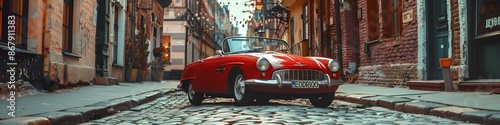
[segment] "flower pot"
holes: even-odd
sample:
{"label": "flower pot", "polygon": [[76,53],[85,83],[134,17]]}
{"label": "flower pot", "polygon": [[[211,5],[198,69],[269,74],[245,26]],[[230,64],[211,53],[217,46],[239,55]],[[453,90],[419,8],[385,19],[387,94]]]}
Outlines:
{"label": "flower pot", "polygon": [[452,58],[440,58],[440,65],[442,68],[446,68],[451,66],[452,64]]}
{"label": "flower pot", "polygon": [[159,81],[163,80],[163,70],[159,68],[154,68],[152,71],[151,77],[152,75],[151,79],[152,77],[152,81]]}
{"label": "flower pot", "polygon": [[150,80],[150,78],[149,80],[147,76],[149,75],[149,71],[147,70],[143,70],[142,75],[142,79],[143,81],[147,81]]}
{"label": "flower pot", "polygon": [[131,73],[130,82],[137,82],[138,71],[140,71],[138,69],[134,68],[133,68]]}

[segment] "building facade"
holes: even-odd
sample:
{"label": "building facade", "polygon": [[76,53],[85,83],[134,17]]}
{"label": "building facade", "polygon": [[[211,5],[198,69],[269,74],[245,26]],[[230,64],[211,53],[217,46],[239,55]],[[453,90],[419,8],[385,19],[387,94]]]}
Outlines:
{"label": "building facade", "polygon": [[[207,0],[188,0],[186,4],[187,4],[187,12],[186,16],[187,24],[187,34],[185,56],[185,66],[192,62],[203,59],[207,57],[215,55],[215,51],[219,48],[221,44],[217,42],[226,37],[227,37],[225,32],[237,32],[237,28],[232,27],[230,28],[224,28],[229,23],[223,22],[229,20],[223,18],[229,17],[223,14],[227,12],[217,1]],[[214,19],[220,17],[223,19]]]}
{"label": "building facade", "polygon": [[163,39],[162,43],[169,48],[169,53],[168,57],[170,64],[165,67],[167,72],[175,71],[179,71],[183,69],[185,64],[184,58],[185,54],[185,50],[186,32],[187,31],[186,24],[187,26],[186,17],[186,1],[180,0],[174,0],[172,4],[169,7],[165,8],[163,24],[164,28],[163,29]]}
{"label": "building facade", "polygon": [[[56,89],[59,86],[64,86],[80,84],[87,84],[93,81],[95,74],[95,34],[96,28],[94,12],[94,8],[97,3],[94,1],[72,1],[68,0],[60,1],[53,0],[41,1],[34,1],[22,0],[18,1],[6,0],[2,0],[0,8],[2,20],[2,48],[8,47],[8,35],[13,35],[6,33],[11,31],[6,30],[9,24],[8,20],[10,19],[15,23],[16,29],[14,35],[15,40],[11,39],[16,45],[16,50],[15,60],[18,61],[16,67],[18,76],[18,80],[29,81],[36,84],[43,84],[50,90]],[[7,62],[7,51],[3,48],[2,57],[2,62]],[[8,78],[6,74],[2,74],[2,78]],[[8,79],[2,79],[3,83]]]}
{"label": "building facade", "polygon": [[[315,0],[293,1],[284,0],[282,4],[290,10],[289,33],[299,35],[289,35],[288,41],[293,45],[294,53],[306,56],[321,56],[339,59],[336,48],[341,41],[343,69],[345,74],[353,74],[357,76],[358,83],[362,83],[383,86],[404,86],[408,83],[416,83],[443,84],[443,74],[439,59],[446,58],[452,58],[452,74],[456,89],[465,91],[490,90],[499,83],[498,78],[499,67],[493,64],[499,60],[493,55],[500,54],[498,50],[499,27],[498,22],[500,3],[493,0],[444,0],[440,1],[426,0],[407,1],[399,0],[368,0],[364,1],[352,0],[344,0],[339,3],[340,9],[340,25],[336,23],[335,0]],[[341,36],[341,40],[337,40],[337,32]],[[341,32],[336,31],[339,27]]]}

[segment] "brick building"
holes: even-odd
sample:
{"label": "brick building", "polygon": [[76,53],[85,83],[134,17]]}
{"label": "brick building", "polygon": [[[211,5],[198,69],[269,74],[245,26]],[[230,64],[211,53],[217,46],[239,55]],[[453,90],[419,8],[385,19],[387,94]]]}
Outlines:
{"label": "brick building", "polygon": [[[394,86],[402,84],[406,81],[415,79],[419,79],[417,71],[418,66],[417,61],[417,54],[418,50],[417,41],[417,20],[412,17],[416,17],[416,1],[390,0],[376,0],[372,1],[360,1],[357,4],[359,10],[352,10],[361,13],[361,18],[358,18],[359,24],[359,41],[361,46],[359,50],[360,54],[359,83],[380,84],[384,86]],[[403,20],[403,12],[411,12],[405,16],[410,17],[411,20]],[[356,6],[355,2],[347,0],[344,4],[349,4]]]}
{"label": "brick building", "polygon": [[[358,83],[363,83],[384,86],[397,86],[412,83],[419,85],[431,84],[435,86],[434,90],[443,90],[443,80],[442,69],[439,62],[441,58],[452,58],[453,62],[452,69],[453,80],[458,89],[463,91],[490,90],[499,84],[499,66],[494,64],[500,60],[494,56],[500,54],[498,48],[500,44],[496,42],[500,36],[500,24],[498,23],[500,2],[492,0],[449,0],[445,1],[419,0],[414,1],[402,0],[344,0],[340,5],[340,25],[342,36],[342,55],[343,67],[347,74],[353,73],[359,77]],[[337,58],[336,20],[334,6],[334,0],[318,0],[290,1],[284,0],[282,4],[291,9],[290,34],[298,34],[287,39],[294,44],[294,48],[299,54],[313,56],[321,56]],[[297,40],[306,44],[296,44]],[[296,18],[300,19],[298,24]]]}

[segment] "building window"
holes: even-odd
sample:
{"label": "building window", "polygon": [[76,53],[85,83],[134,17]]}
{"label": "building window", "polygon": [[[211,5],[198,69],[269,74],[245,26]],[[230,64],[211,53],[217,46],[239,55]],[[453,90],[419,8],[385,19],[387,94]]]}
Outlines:
{"label": "building window", "polygon": [[371,41],[378,40],[380,36],[380,31],[379,14],[379,5],[378,0],[368,0],[367,3],[366,13],[367,19],[368,37],[368,40]]}
{"label": "building window", "polygon": [[118,38],[119,33],[118,35],[119,27],[118,23],[119,21],[119,8],[117,7],[115,7],[114,20],[115,24],[114,22],[114,35],[113,52],[113,64],[117,64],[118,62],[118,44],[119,42],[118,40],[119,36]]}
{"label": "building window", "polygon": [[382,4],[382,9],[384,9],[383,18],[384,23],[383,21],[382,23],[384,28],[383,31],[383,36],[388,37],[390,37],[395,36],[400,34],[402,29],[402,4],[401,0],[383,0],[386,1],[382,3],[389,3],[387,4]]}
{"label": "building window", "polygon": [[151,13],[151,21],[154,22],[155,22],[156,18],[155,14],[153,13]]}
{"label": "building window", "polygon": [[63,20],[62,37],[62,44],[63,50],[68,52],[72,52],[72,40],[73,18],[73,0],[64,0]]}
{"label": "building window", "polygon": [[307,9],[308,5],[306,4],[305,4],[302,9],[303,10],[302,14],[303,28],[303,40],[305,40],[309,39],[309,33],[308,18],[308,7]]}
{"label": "building window", "polygon": [[290,25],[289,23],[290,27],[289,31],[291,35],[289,35],[290,37],[290,43],[291,41],[290,46],[293,46],[295,43],[295,36],[292,34],[295,34],[295,22],[293,16],[290,20]]}
{"label": "building window", "polygon": [[158,30],[155,26],[153,29],[153,37],[156,38],[158,37]]}
{"label": "building window", "polygon": [[6,39],[9,37],[6,35],[9,30],[8,26],[11,26],[8,21],[12,21],[11,20],[15,22],[15,34],[15,39],[13,42],[18,46],[24,48],[26,48],[27,44],[27,15],[26,17],[28,10],[28,0],[0,0],[0,19],[1,17],[0,26],[0,40],[3,42],[7,43],[10,41]]}

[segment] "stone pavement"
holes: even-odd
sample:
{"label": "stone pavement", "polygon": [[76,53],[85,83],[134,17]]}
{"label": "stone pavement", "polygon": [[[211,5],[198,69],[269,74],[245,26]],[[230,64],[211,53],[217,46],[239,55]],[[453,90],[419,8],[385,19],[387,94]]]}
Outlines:
{"label": "stone pavement", "polygon": [[1,121],[0,124],[11,122],[26,124],[31,121],[38,124],[48,123],[57,124],[73,124],[65,121],[85,122],[100,117],[108,116],[141,104],[152,101],[160,97],[164,94],[178,90],[176,87],[179,81],[163,81],[161,82],[124,83],[114,86],[91,86],[79,88],[71,91],[59,93],[52,93],[30,96],[16,98],[15,103],[15,114],[16,118],[13,118],[6,113],[12,112],[7,106],[11,105],[11,101],[5,100],[0,100],[0,119],[6,119]]}
{"label": "stone pavement", "polygon": [[475,123],[486,124],[500,124],[500,95],[483,92],[446,92],[432,91],[412,90],[405,88],[391,88],[357,84],[344,84],[339,87],[336,95],[336,99],[371,106],[379,106],[394,110],[408,113],[412,113],[430,115],[456,120]]}
{"label": "stone pavement", "polygon": [[259,124],[268,125],[298,125],[309,124],[332,125],[339,124],[372,125],[382,124],[387,125],[399,124],[416,125],[460,124],[472,124],[463,122],[419,114],[403,113],[378,107],[358,108],[355,104],[337,100],[331,104],[329,108],[318,108],[311,105],[307,99],[283,100],[273,99],[269,104],[257,104],[249,106],[235,106],[231,98],[226,98],[206,99],[202,105],[196,106],[190,105],[184,92],[175,92],[160,98],[156,100],[117,114],[115,115],[91,121],[81,125],[180,125],[195,125],[199,124],[218,125],[240,125],[238,124],[249,125]]}

